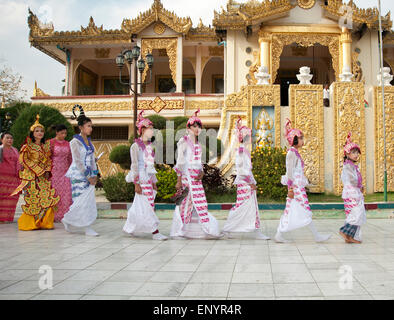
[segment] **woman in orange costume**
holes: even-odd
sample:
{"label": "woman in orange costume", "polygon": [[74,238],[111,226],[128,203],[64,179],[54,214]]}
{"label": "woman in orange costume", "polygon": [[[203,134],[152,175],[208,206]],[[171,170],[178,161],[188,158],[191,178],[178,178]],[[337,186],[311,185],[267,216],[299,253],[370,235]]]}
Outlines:
{"label": "woman in orange costume", "polygon": [[37,115],[36,122],[30,127],[30,136],[26,138],[26,143],[21,147],[19,160],[23,167],[19,174],[21,183],[12,195],[14,195],[25,189],[24,199],[26,204],[22,206],[23,213],[18,220],[18,226],[20,230],[28,231],[39,229],[54,229],[54,211],[59,200],[59,196],[55,197],[55,190],[51,185],[50,179],[52,163],[50,156],[50,143],[44,139],[44,126],[39,123],[39,115]]}

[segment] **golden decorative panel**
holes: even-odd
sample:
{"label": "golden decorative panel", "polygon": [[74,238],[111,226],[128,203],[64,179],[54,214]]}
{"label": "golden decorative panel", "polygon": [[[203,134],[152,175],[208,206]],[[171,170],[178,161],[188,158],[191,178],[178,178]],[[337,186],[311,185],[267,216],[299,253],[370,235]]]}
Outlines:
{"label": "golden decorative panel", "polygon": [[159,97],[156,97],[154,100],[149,103],[150,108],[153,110],[157,113],[158,113],[163,109],[166,107],[166,103]]}
{"label": "golden decorative panel", "polygon": [[222,46],[210,46],[208,47],[209,51],[209,55],[212,56],[216,56],[223,57],[224,55],[224,47]]}
{"label": "golden decorative panel", "polygon": [[312,192],[324,192],[324,119],[323,96],[323,85],[290,85],[289,91],[290,111],[290,116],[294,127],[299,129],[304,133],[306,142],[305,147],[300,150],[300,153],[305,162],[305,173],[311,185],[308,189]]}
{"label": "golden decorative panel", "polygon": [[95,155],[98,156],[102,152],[104,152],[103,156],[99,159],[97,165],[98,165],[98,169],[103,178],[114,174],[125,171],[117,164],[112,163],[109,159],[109,155],[114,147],[118,145],[129,145],[128,141],[92,141],[95,148]]}
{"label": "golden decorative panel", "polygon": [[[176,85],[176,78],[177,56],[177,47],[178,43],[177,38],[155,38],[153,39],[142,39],[141,48],[141,53],[142,57],[146,59],[147,54],[152,52],[153,49],[166,49],[167,54],[169,58],[169,66],[171,71],[172,79]],[[145,80],[148,69],[148,65],[147,64],[142,76],[142,81]]]}
{"label": "golden decorative panel", "polygon": [[222,109],[224,104],[224,101],[212,100],[204,100],[202,101],[187,101],[186,104],[186,109],[189,110],[195,110],[199,109],[204,110],[213,110]]}
{"label": "golden decorative panel", "polygon": [[359,163],[360,170],[363,178],[363,182],[365,187],[366,171],[366,159],[365,126],[364,85],[360,82],[336,82],[332,84],[333,96],[333,101],[331,101],[334,112],[334,160],[333,166],[334,170],[333,183],[334,194],[340,195],[342,191],[342,184],[340,176],[342,171],[344,154],[343,149],[348,132],[352,132],[352,141],[358,144],[361,149],[361,155]]}
{"label": "golden decorative panel", "polygon": [[159,35],[163,34],[165,32],[166,28],[166,26],[164,24],[160,23],[156,23],[154,27],[153,28],[154,32]]}
{"label": "golden decorative panel", "polygon": [[[375,156],[374,163],[374,192],[384,192],[384,144],[383,121],[382,96],[381,87],[374,87],[374,94],[375,132],[375,148],[374,152]],[[386,157],[387,179],[387,191],[394,191],[394,86],[385,86],[385,113],[386,135]]]}
{"label": "golden decorative panel", "polygon": [[95,57],[98,58],[108,58],[110,53],[111,48],[95,48]]}
{"label": "golden decorative panel", "polygon": [[330,53],[332,58],[333,66],[335,73],[336,79],[339,79],[340,69],[340,47],[339,43],[340,37],[338,34],[322,34],[300,33],[274,33],[272,39],[272,49],[271,55],[272,59],[271,74],[272,75],[271,80],[273,82],[275,81],[280,64],[280,57],[282,53],[284,46],[296,43],[300,46],[307,47],[312,46],[317,43],[328,47]]}
{"label": "golden decorative panel", "polygon": [[313,7],[315,5],[316,1],[317,0],[297,0],[298,6],[304,9],[309,9]]}
{"label": "golden decorative panel", "polygon": [[242,86],[240,92],[228,95],[227,94],[225,106],[223,113],[230,111],[247,111],[247,123],[248,127],[252,128],[252,110],[253,106],[274,106],[275,114],[275,145],[280,147],[280,134],[281,130],[280,125],[281,121],[280,110],[280,85],[253,85],[249,86]]}
{"label": "golden decorative panel", "polygon": [[[133,102],[131,100],[129,101],[105,102],[88,102],[84,103],[80,101],[79,102],[83,107],[85,111],[132,111]],[[71,112],[72,109],[76,102],[60,102],[56,103],[48,102],[41,103],[50,106],[57,109],[61,112]],[[184,100],[162,100],[165,104],[164,108],[169,110],[178,109],[184,109]],[[156,110],[151,107],[157,108],[157,104],[153,103],[154,100],[138,100],[138,110]]]}

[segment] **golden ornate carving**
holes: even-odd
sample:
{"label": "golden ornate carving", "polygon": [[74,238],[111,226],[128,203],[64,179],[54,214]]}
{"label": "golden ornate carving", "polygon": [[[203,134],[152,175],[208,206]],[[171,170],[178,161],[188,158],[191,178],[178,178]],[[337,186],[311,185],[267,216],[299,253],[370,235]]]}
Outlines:
{"label": "golden ornate carving", "polygon": [[264,18],[281,14],[286,13],[296,6],[288,0],[273,0],[271,1],[267,0],[260,2],[254,0],[243,3],[238,3],[232,0],[229,0],[227,6],[226,10],[222,8],[221,12],[214,11],[213,27],[230,30],[243,30],[246,26],[258,23]]}
{"label": "golden ornate carving", "polygon": [[[79,102],[83,107],[85,111],[131,111],[133,106],[133,102],[131,101],[101,102]],[[57,109],[61,112],[71,112],[72,108],[75,104],[74,102],[61,102],[57,103],[49,102],[43,102],[41,103],[50,106]],[[184,100],[176,100],[170,99],[168,100],[161,100],[165,102],[165,109],[167,110],[184,109]],[[153,100],[144,100],[138,99],[138,110],[151,110],[152,108],[151,103],[152,105]]]}
{"label": "golden ornate carving", "polygon": [[[224,114],[228,111],[247,111],[247,124],[251,129],[253,120],[252,117],[252,110],[253,106],[274,106],[275,114],[275,145],[280,147],[280,129],[280,118],[280,85],[255,85],[251,86],[242,86],[240,92],[227,95],[225,105],[223,112]],[[222,123],[223,127],[226,123]]]}
{"label": "golden ornate carving", "polygon": [[28,25],[30,29],[30,37],[37,36],[45,37],[54,35],[54,27],[52,23],[48,24],[44,24],[40,22],[37,16],[29,9],[28,10],[29,14],[28,21]]}
{"label": "golden ornate carving", "polygon": [[354,79],[355,82],[361,82],[365,81],[364,79],[360,61],[358,59],[359,53],[357,52],[353,52],[352,55],[352,68],[354,76],[355,76]]}
{"label": "golden ornate carving", "polygon": [[[375,137],[374,180],[374,192],[383,192],[384,188],[383,184],[384,180],[384,143],[383,123],[382,96],[381,87],[374,87],[374,102],[375,124]],[[386,151],[387,183],[387,187],[388,191],[394,191],[394,86],[385,86],[385,113],[386,135]]]}
{"label": "golden ornate carving", "polygon": [[154,27],[153,28],[154,32],[159,35],[163,34],[165,32],[166,28],[166,26],[162,23],[156,23]]}
{"label": "golden ornate carving", "polygon": [[37,87],[37,83],[35,80],[35,84],[33,92],[33,97],[46,97],[51,95],[45,93],[44,91]]}
{"label": "golden ornate carving", "polygon": [[[152,49],[166,49],[167,54],[169,58],[169,66],[171,71],[172,79],[176,85],[176,77],[177,55],[177,47],[178,43],[177,38],[157,38],[155,39],[142,39],[141,47],[141,51],[142,57],[146,58],[147,53],[152,53]],[[145,80],[148,69],[148,65],[147,64],[142,76],[142,81]]]}
{"label": "golden ornate carving", "polygon": [[95,57],[98,58],[108,58],[111,50],[110,48],[95,48]]}
{"label": "golden ornate carving", "polygon": [[336,82],[332,84],[333,98],[332,104],[334,112],[334,161],[333,165],[334,169],[333,185],[334,193],[340,195],[342,191],[342,185],[340,177],[343,165],[343,147],[345,143],[348,132],[352,132],[352,140],[359,145],[361,149],[360,163],[360,169],[364,182],[366,178],[366,158],[365,127],[364,92],[364,85],[360,82]]}
{"label": "golden ornate carving", "polygon": [[115,174],[119,172],[123,172],[124,170],[120,168],[120,166],[111,162],[109,159],[109,155],[114,147],[118,145],[129,145],[128,141],[104,141],[106,142],[98,141],[93,141],[92,143],[95,148],[95,155],[98,156],[102,152],[104,152],[103,156],[99,160],[97,163],[100,174],[104,177],[110,176]]}
{"label": "golden ornate carving", "polygon": [[[347,4],[340,0],[326,0],[321,2],[321,6],[328,12],[333,15],[339,18],[343,17],[346,12],[346,6],[351,7],[351,11],[352,19],[353,23],[364,24],[364,23],[371,29],[379,30],[379,12],[377,8],[359,9],[352,0]],[[382,17],[382,27],[386,30],[391,30],[392,24],[390,17],[390,11],[385,15],[387,16]]]}
{"label": "golden ornate carving", "polygon": [[175,31],[179,33],[186,34],[192,26],[192,22],[190,17],[184,18],[179,18],[176,14],[165,9],[164,8],[160,0],[154,0],[152,7],[147,11],[141,14],[136,18],[131,20],[129,19],[124,19],[121,26],[122,30],[130,34],[133,33],[139,33],[154,22],[160,21]]}
{"label": "golden ornate carving", "polygon": [[336,79],[339,79],[340,69],[340,61],[339,57],[340,53],[339,46],[339,35],[323,34],[299,33],[289,33],[285,34],[277,33],[273,33],[272,50],[272,58],[271,81],[275,83],[275,81],[280,64],[280,57],[282,53],[284,46],[294,43],[296,43],[300,46],[307,47],[312,46],[316,43],[327,46],[332,57],[334,72],[335,70]]}
{"label": "golden ornate carving", "polygon": [[316,1],[317,0],[297,0],[298,6],[304,9],[309,9],[313,7],[315,5]]}
{"label": "golden ornate carving", "polygon": [[222,109],[224,104],[224,101],[218,100],[204,100],[202,101],[187,101],[186,104],[186,109],[189,110],[195,110],[199,109],[204,110],[213,110]]}
{"label": "golden ornate carving", "polygon": [[218,39],[216,35],[215,29],[209,26],[205,26],[202,22],[201,17],[200,19],[197,28],[190,28],[189,32],[186,34],[185,38],[186,40],[203,41],[215,41],[215,43]]}
{"label": "golden ornate carving", "polygon": [[81,26],[81,34],[84,35],[98,35],[102,33],[103,31],[103,25],[102,25],[99,27],[97,27],[92,16],[90,16],[89,23],[87,27],[85,28]]}
{"label": "golden ornate carving", "polygon": [[216,56],[223,57],[224,55],[224,47],[222,46],[210,46],[208,47],[209,51],[209,55],[212,56]]}
{"label": "golden ornate carving", "polygon": [[255,77],[255,72],[257,72],[260,65],[261,65],[260,56],[260,52],[254,49],[252,54],[253,56],[253,62],[249,69],[249,71],[246,77],[248,85],[253,85],[257,84],[257,80]]}
{"label": "golden ornate carving", "polygon": [[163,109],[165,108],[166,104],[161,98],[157,96],[153,101],[151,101],[149,105],[151,109],[158,113]]}
{"label": "golden ornate carving", "polygon": [[308,189],[312,192],[324,192],[324,135],[323,137],[324,130],[323,85],[290,85],[289,91],[290,109],[290,116],[293,122],[294,127],[299,129],[304,133],[306,142],[305,146],[300,152],[305,162],[305,173],[308,178],[311,185]]}

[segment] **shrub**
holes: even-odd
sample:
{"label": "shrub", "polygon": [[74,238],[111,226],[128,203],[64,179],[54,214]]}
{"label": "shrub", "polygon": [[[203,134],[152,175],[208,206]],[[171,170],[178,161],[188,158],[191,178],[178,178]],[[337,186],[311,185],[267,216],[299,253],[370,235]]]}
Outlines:
{"label": "shrub", "polygon": [[70,141],[74,134],[74,129],[64,116],[56,109],[45,105],[33,105],[23,109],[23,110],[15,121],[11,129],[11,133],[13,134],[14,138],[14,146],[19,149],[23,144],[26,138],[29,134],[31,125],[36,121],[36,115],[39,114],[40,118],[39,122],[45,127],[45,139],[49,139],[54,137],[57,133],[49,128],[53,125],[62,124],[66,125],[68,134],[67,135],[66,140]]}
{"label": "shrub", "polygon": [[129,170],[131,165],[130,149],[130,145],[116,145],[111,151],[109,156],[109,160],[113,163],[119,164],[122,169]]}
{"label": "shrub", "polygon": [[132,202],[134,198],[134,183],[127,183],[125,180],[126,173],[120,172],[115,175],[108,176],[101,179],[105,195],[108,201],[113,202]]}
{"label": "shrub", "polygon": [[170,202],[169,198],[176,192],[176,188],[175,188],[177,181],[177,176],[174,170],[170,167],[169,166],[165,167],[161,166],[161,168],[156,170],[158,171],[157,172],[156,176],[158,181],[157,182],[157,189],[156,201],[161,202]]}
{"label": "shrub", "polygon": [[226,180],[221,173],[219,168],[205,164],[203,166],[204,174],[202,182],[206,193],[222,193],[228,191],[228,189],[226,186]]}
{"label": "shrub", "polygon": [[[3,130],[6,123],[5,115],[8,113],[11,115],[11,123],[9,123],[10,126],[13,127],[12,126],[19,115],[24,109],[31,106],[31,104],[30,103],[22,102],[18,102],[16,103],[10,104],[5,108],[4,109],[0,109],[0,126]],[[12,128],[7,128],[9,130]]]}
{"label": "shrub", "polygon": [[281,148],[264,147],[260,148],[257,148],[251,153],[253,165],[253,174],[257,183],[257,190],[259,197],[267,198],[275,200],[284,200],[287,194],[287,190],[281,183],[281,176],[286,173],[286,148]]}
{"label": "shrub", "polygon": [[147,118],[153,122],[153,125],[155,129],[160,129],[158,130],[165,129],[166,123],[166,118],[163,117],[159,115],[156,114],[145,117]]}
{"label": "shrub", "polygon": [[189,118],[184,116],[179,116],[172,119],[170,120],[174,121],[174,127],[177,131],[181,126],[184,128],[186,128],[186,125]]}

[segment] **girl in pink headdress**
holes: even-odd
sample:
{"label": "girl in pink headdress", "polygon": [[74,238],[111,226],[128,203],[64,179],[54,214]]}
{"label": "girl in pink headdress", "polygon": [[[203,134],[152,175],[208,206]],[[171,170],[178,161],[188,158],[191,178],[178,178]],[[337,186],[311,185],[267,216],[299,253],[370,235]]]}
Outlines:
{"label": "girl in pink headdress", "polygon": [[153,136],[153,124],[149,119],[142,117],[143,111],[141,111],[137,120],[137,127],[139,136],[130,147],[131,163],[130,171],[126,177],[127,183],[134,183],[135,189],[135,195],[133,203],[128,212],[127,220],[123,228],[124,232],[134,235],[138,233],[151,233],[154,240],[167,240],[167,237],[159,233],[158,227],[159,225],[159,220],[155,213],[154,204],[154,200],[157,192],[156,179],[156,171],[154,165],[154,152],[151,141]]}
{"label": "girl in pink headdress", "polygon": [[309,183],[304,174],[304,163],[298,151],[304,144],[304,138],[303,134],[299,129],[291,128],[291,121],[286,118],[285,135],[290,146],[286,158],[286,175],[282,176],[281,183],[288,187],[288,192],[285,210],[281,217],[275,238],[275,242],[289,242],[283,238],[282,233],[294,230],[306,226],[308,226],[311,231],[312,232],[316,242],[320,242],[328,240],[331,235],[323,235],[317,232],[316,228],[312,220],[312,212],[310,208],[308,199],[305,188]]}
{"label": "girl in pink headdress", "polygon": [[339,233],[347,243],[361,243],[361,225],[366,222],[366,214],[364,204],[362,177],[359,169],[356,163],[361,152],[360,147],[355,143],[351,141],[351,133],[349,132],[346,140],[346,144],[344,147],[344,162],[341,177],[343,185],[342,199],[343,197],[346,216],[345,225],[341,227]]}
{"label": "girl in pink headdress", "polygon": [[270,238],[262,233],[260,227],[260,222],[256,192],[256,182],[253,175],[251,157],[249,150],[251,147],[251,129],[245,126],[242,126],[242,121],[239,116],[236,127],[236,131],[240,145],[237,151],[236,158],[236,171],[237,175],[234,182],[237,186],[237,197],[236,204],[231,209],[228,217],[223,229],[223,232],[227,234],[230,238],[230,232],[255,232],[255,238],[261,240],[268,240]]}
{"label": "girl in pink headdress", "polygon": [[203,173],[202,158],[202,148],[197,138],[201,131],[202,127],[202,122],[197,116],[199,109],[187,122],[188,135],[186,135],[180,139],[177,145],[178,154],[176,164],[174,168],[178,176],[178,180],[176,186],[178,192],[188,189],[187,195],[175,209],[173,217],[171,232],[170,234],[173,239],[194,238],[204,239],[209,238],[213,239],[222,237],[217,220],[208,212],[208,205],[202,183]]}

